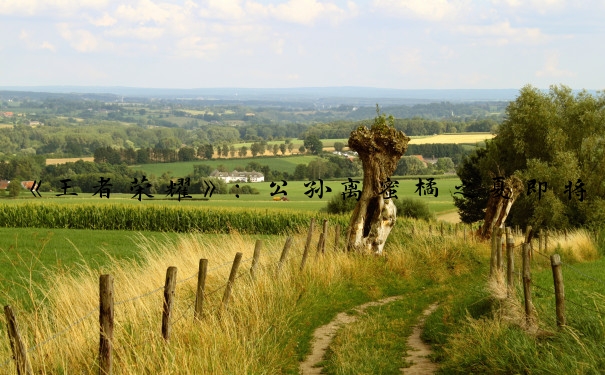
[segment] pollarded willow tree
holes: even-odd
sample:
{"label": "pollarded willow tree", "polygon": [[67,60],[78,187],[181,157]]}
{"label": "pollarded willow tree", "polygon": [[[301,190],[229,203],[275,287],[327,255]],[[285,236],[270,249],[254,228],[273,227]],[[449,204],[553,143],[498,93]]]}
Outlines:
{"label": "pollarded willow tree", "polygon": [[385,199],[385,194],[389,194],[387,181],[395,170],[400,159],[406,151],[410,139],[401,131],[397,131],[393,126],[394,118],[380,113],[377,105],[377,115],[370,129],[362,126],[351,132],[348,142],[349,148],[357,152],[362,164],[364,177],[362,191],[350,221],[347,242],[347,249],[358,251],[371,251],[377,254],[381,254],[386,240],[396,220],[396,208],[391,198]]}

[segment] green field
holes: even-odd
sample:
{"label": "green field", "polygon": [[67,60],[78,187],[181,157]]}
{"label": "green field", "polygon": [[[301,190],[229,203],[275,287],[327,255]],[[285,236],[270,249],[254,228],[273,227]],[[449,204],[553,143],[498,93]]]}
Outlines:
{"label": "green field", "polygon": [[271,156],[250,158],[228,158],[222,159],[202,160],[190,162],[158,163],[138,165],[130,166],[135,169],[141,170],[148,175],[153,174],[160,177],[163,173],[169,172],[172,177],[182,177],[193,173],[193,166],[200,164],[210,165],[215,168],[222,164],[229,172],[234,169],[243,170],[247,164],[253,161],[263,165],[268,165],[272,170],[276,170],[292,174],[298,164],[306,164],[318,158],[317,156],[305,155],[299,155],[289,156],[285,156],[275,157]]}
{"label": "green field", "polygon": [[[207,200],[200,200],[204,198],[202,194],[191,194],[194,200],[183,199],[179,202],[176,197],[169,199],[163,194],[155,194],[153,199],[144,199],[139,202],[129,194],[112,193],[110,199],[94,197],[89,193],[81,193],[76,197],[56,197],[54,193],[42,193],[42,198],[35,198],[27,191],[23,191],[19,199],[14,199],[6,197],[0,198],[0,202],[4,204],[10,204],[41,201],[66,204],[128,204],[136,206],[147,205],[160,205],[208,208],[245,208],[263,210],[287,210],[316,212],[325,207],[328,201],[335,195],[341,196],[344,191],[346,180],[325,180],[324,185],[324,193],[321,200],[316,192],[310,199],[309,187],[303,186],[310,181],[285,181],[289,184],[280,188],[287,192],[288,202],[274,201],[271,194],[275,192],[276,187],[271,187],[271,182],[249,183],[260,192],[256,195],[240,195],[238,199],[234,194],[214,194]],[[428,203],[431,211],[437,214],[454,210],[452,194],[456,191],[454,187],[461,184],[457,176],[447,175],[431,176],[434,180],[438,189],[438,196],[430,195],[419,195],[416,191],[419,177],[406,176],[406,178],[392,177],[400,183],[395,189],[398,198],[410,197],[418,199]],[[328,193],[326,187],[330,187],[333,191]],[[425,184],[427,176],[421,176]],[[362,182],[362,177],[353,179]],[[362,184],[360,183],[357,190],[361,190]],[[281,186],[283,182],[275,181]],[[273,196],[283,196],[281,193]],[[229,184],[230,187],[236,184]]]}

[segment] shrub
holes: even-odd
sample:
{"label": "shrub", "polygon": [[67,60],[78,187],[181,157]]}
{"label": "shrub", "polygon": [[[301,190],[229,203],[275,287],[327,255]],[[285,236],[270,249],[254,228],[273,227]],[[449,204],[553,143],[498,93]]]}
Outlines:
{"label": "shrub", "polygon": [[235,186],[237,185],[233,185],[229,190],[229,194],[252,194],[256,195],[261,193],[255,187],[248,185],[244,185],[237,187]]}
{"label": "shrub", "polygon": [[434,218],[434,214],[430,212],[429,207],[427,203],[416,199],[408,198],[404,198],[400,199],[395,199],[394,202],[397,208],[397,216],[401,217],[401,216],[425,220],[429,221]]}
{"label": "shrub", "polygon": [[354,208],[358,200],[351,198],[343,199],[341,195],[334,195],[331,199],[327,204],[326,209],[328,213],[335,214],[341,214],[351,212]]}

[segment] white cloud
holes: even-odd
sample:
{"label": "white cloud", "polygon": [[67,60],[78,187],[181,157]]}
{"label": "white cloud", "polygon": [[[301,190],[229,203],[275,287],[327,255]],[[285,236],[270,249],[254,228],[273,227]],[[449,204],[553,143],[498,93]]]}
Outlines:
{"label": "white cloud", "polygon": [[31,15],[56,11],[64,13],[74,14],[83,9],[101,9],[107,6],[109,0],[0,0],[0,15],[24,15]]}
{"label": "white cloud", "polygon": [[343,9],[332,3],[313,0],[290,0],[287,2],[275,5],[271,4],[265,6],[261,4],[250,1],[246,2],[246,10],[249,14],[264,17],[271,17],[282,21],[304,25],[313,25],[318,19],[326,19],[333,24],[336,24],[347,18],[352,17],[358,14],[358,10],[356,4],[350,0],[348,3],[348,9]]}
{"label": "white cloud", "polygon": [[143,27],[123,28],[115,28],[110,30],[105,33],[106,35],[114,37],[118,37],[133,38],[143,40],[152,40],[160,38],[164,33],[165,29],[158,27],[149,27],[141,26]]}
{"label": "white cloud", "polygon": [[488,25],[463,25],[456,28],[459,33],[467,35],[482,42],[483,44],[494,45],[523,44],[538,44],[546,41],[550,38],[543,33],[539,28],[521,27],[516,28],[511,26],[509,20]]}
{"label": "white cloud", "polygon": [[72,30],[67,23],[61,23],[57,25],[60,36],[64,38],[69,43],[71,47],[80,52],[91,52],[95,51],[99,49],[102,43],[100,39],[94,36],[90,31],[82,29]]}
{"label": "white cloud", "polygon": [[213,52],[215,52],[218,48],[218,44],[213,40],[205,39],[199,36],[192,35],[184,38],[178,41],[177,46],[177,50],[179,57],[192,57],[202,59],[206,59],[212,56]]}
{"label": "white cloud", "polygon": [[534,74],[538,77],[555,78],[564,78],[575,77],[576,73],[567,70],[563,70],[559,68],[559,54],[556,52],[550,52],[546,58],[545,65],[539,70]]}
{"label": "white cloud", "polygon": [[232,21],[241,19],[245,17],[245,12],[242,6],[242,0],[207,0],[207,6],[200,10],[200,15],[205,18],[211,18],[225,20],[230,20]]}
{"label": "white cloud", "polygon": [[113,26],[117,21],[115,18],[111,17],[108,13],[104,13],[103,16],[100,17],[96,19],[90,19],[90,21],[93,25],[97,26],[106,27]]}
{"label": "white cloud", "polygon": [[374,8],[391,15],[402,16],[406,18],[421,19],[431,21],[440,21],[442,20],[456,18],[461,11],[466,6],[466,1],[438,0],[373,0],[372,4]]}
{"label": "white cloud", "polygon": [[48,50],[52,52],[54,52],[56,51],[56,47],[54,45],[47,41],[45,41],[41,43],[39,47],[42,49]]}

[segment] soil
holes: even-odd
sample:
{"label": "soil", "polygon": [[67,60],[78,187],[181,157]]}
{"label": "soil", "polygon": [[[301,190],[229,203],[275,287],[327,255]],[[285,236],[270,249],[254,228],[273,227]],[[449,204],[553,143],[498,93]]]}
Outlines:
{"label": "soil", "polygon": [[411,362],[413,366],[406,368],[402,368],[403,374],[416,375],[434,374],[438,366],[426,357],[432,353],[430,346],[423,342],[420,336],[422,332],[426,318],[434,312],[438,305],[436,302],[425,309],[418,323],[414,326],[412,335],[408,338],[407,345],[412,349],[409,349],[405,358],[406,362]]}
{"label": "soil", "polygon": [[[327,324],[318,328],[314,332],[313,337],[312,352],[307,357],[304,362],[300,362],[300,373],[304,375],[321,374],[322,367],[315,367],[323,358],[329,346],[337,331],[342,325],[352,323],[357,320],[357,316],[351,315],[341,312],[333,320]],[[370,302],[358,306],[352,309],[358,313],[363,313],[366,308],[373,306],[380,306],[403,298],[403,296],[392,296],[378,301]]]}

